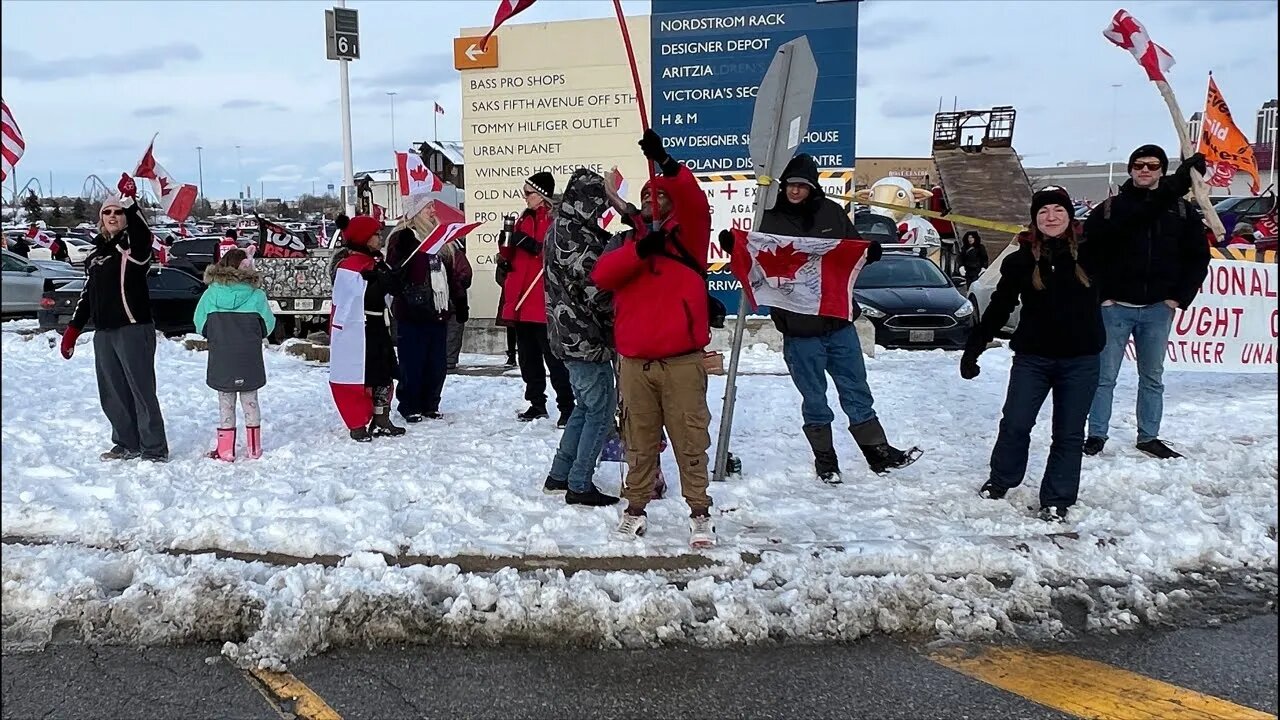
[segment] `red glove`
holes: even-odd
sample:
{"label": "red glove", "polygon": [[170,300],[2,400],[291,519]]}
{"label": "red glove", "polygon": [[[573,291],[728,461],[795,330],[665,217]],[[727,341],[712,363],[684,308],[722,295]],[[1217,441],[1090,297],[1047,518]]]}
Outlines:
{"label": "red glove", "polygon": [[60,350],[64,359],[71,359],[74,353],[75,343],[82,331],[69,325],[64,331],[61,342]]}
{"label": "red glove", "polygon": [[117,186],[117,188],[122,196],[136,199],[137,195],[137,187],[135,181],[126,173],[122,173],[121,178]]}

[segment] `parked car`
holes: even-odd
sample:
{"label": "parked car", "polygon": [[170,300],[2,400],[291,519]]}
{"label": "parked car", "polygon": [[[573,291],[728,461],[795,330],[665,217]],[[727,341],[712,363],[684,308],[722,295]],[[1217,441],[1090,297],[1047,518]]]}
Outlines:
{"label": "parked car", "polygon": [[[1012,243],[1003,250],[989,266],[968,289],[968,297],[975,310],[974,323],[976,324],[984,314],[1000,277],[1000,267],[1005,258],[1017,250],[1017,243]],[[1001,331],[1004,334],[1012,334],[1018,325],[1020,314],[1020,303],[1017,303]]]}
{"label": "parked car", "polygon": [[[157,330],[167,335],[178,335],[194,332],[194,312],[200,297],[205,289],[204,283],[192,275],[179,269],[153,266],[148,273],[147,281],[153,317]],[[37,316],[41,330],[54,329],[62,332],[70,321],[85,280],[81,279],[65,285],[56,290],[44,293],[43,298],[38,301],[39,311]],[[92,323],[85,330],[92,330]]]}
{"label": "parked car", "polygon": [[974,308],[934,263],[912,251],[896,251],[887,246],[880,261],[865,266],[855,281],[854,294],[865,315],[875,327],[876,344],[886,347],[962,349],[974,324]]}
{"label": "parked car", "polygon": [[1230,197],[1216,203],[1214,207],[1226,231],[1229,235],[1238,223],[1245,222],[1252,224],[1257,220],[1271,212],[1275,207],[1277,198],[1273,195],[1265,195],[1256,197]]}
{"label": "parked car", "polygon": [[[204,236],[178,240],[170,245],[168,255],[170,263],[178,265],[188,272],[194,270],[194,274],[201,276],[207,266],[215,262],[217,247],[222,238],[218,236]],[[190,267],[186,267],[186,263],[190,263]]]}
{"label": "parked car", "polygon": [[83,273],[63,262],[47,260],[29,260],[4,249],[3,258],[3,310],[4,316],[33,315],[38,311],[42,295],[47,291],[55,290],[69,283],[83,278]]}
{"label": "parked car", "polygon": [[[94,247],[92,242],[73,235],[68,235],[61,238],[67,250],[68,262],[74,266],[83,266],[85,260]],[[30,251],[29,256],[30,260],[52,260],[52,254],[50,249],[34,245]]]}

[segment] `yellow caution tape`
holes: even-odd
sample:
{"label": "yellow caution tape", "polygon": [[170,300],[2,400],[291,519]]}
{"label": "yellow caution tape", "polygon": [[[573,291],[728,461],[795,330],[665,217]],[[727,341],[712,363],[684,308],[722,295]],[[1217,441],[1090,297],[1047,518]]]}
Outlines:
{"label": "yellow caution tape", "polygon": [[774,181],[774,179],[766,175],[761,175],[756,179],[757,185],[764,186],[771,185]]}
{"label": "yellow caution tape", "polygon": [[906,208],[900,205],[858,199],[851,196],[832,195],[828,194],[829,198],[842,200],[859,204],[906,212],[924,217],[943,219],[958,224],[988,229],[1015,235],[1027,229],[1025,225],[983,219],[951,213],[945,214],[934,211],[914,208]]}

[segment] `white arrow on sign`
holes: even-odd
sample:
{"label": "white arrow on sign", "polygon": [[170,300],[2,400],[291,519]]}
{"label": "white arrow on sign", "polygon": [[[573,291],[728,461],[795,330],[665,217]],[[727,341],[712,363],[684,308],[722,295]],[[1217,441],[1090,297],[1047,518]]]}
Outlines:
{"label": "white arrow on sign", "polygon": [[464,53],[469,60],[475,62],[478,56],[483,54],[483,50],[476,44],[470,44]]}

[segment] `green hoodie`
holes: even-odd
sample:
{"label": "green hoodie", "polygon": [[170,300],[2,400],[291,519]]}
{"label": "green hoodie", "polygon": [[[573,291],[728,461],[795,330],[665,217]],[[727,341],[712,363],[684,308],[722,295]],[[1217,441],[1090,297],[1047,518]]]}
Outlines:
{"label": "green hoodie", "polygon": [[275,318],[269,307],[265,292],[257,287],[258,275],[255,271],[211,265],[205,271],[205,280],[208,286],[199,301],[195,313],[194,322],[196,333],[206,334],[205,327],[209,315],[215,313],[255,313],[262,317],[268,336],[275,329]]}

